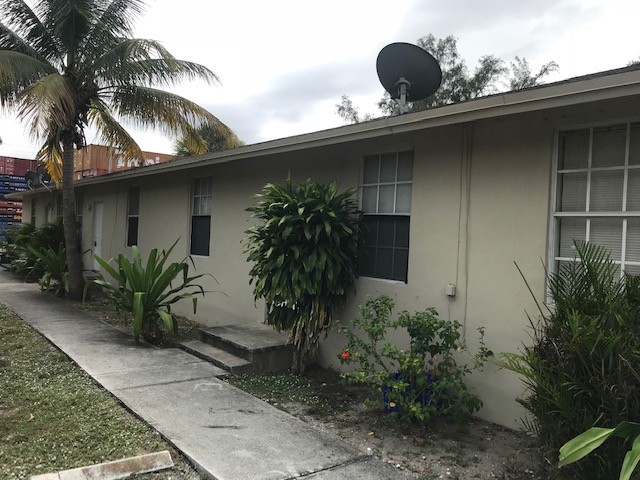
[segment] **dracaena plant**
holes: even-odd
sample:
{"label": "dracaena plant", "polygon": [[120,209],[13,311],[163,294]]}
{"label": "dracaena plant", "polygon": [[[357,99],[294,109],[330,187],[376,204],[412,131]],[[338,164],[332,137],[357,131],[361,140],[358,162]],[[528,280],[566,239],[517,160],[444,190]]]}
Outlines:
{"label": "dracaena plant", "polygon": [[248,209],[257,221],[257,226],[247,231],[246,253],[253,264],[250,273],[256,299],[264,298],[267,308],[267,321],[277,329],[289,332],[289,340],[294,346],[293,372],[302,372],[317,350],[319,338],[330,324],[336,307],[356,279],[359,226],[359,213],[354,200],[355,188],[339,193],[337,183],[322,184],[311,180],[295,184],[288,177],[283,185],[267,184],[258,196],[259,203]]}
{"label": "dracaena plant", "polygon": [[[205,274],[189,276],[189,256],[178,262],[168,263],[168,259],[177,242],[177,240],[168,250],[159,252],[156,248],[152,250],[144,263],[136,246],[132,247],[132,262],[121,253],[117,258],[106,261],[98,256],[94,256],[100,265],[113,279],[113,284],[101,279],[93,280],[93,283],[101,286],[118,311],[129,312],[133,318],[133,330],[135,341],[138,342],[140,335],[152,343],[158,343],[162,341],[161,323],[168,335],[172,336],[177,333],[177,321],[171,313],[171,305],[183,299],[192,299],[195,314],[198,296],[204,296],[205,292],[202,286],[195,282]],[[88,287],[88,283],[85,287],[85,297]]]}

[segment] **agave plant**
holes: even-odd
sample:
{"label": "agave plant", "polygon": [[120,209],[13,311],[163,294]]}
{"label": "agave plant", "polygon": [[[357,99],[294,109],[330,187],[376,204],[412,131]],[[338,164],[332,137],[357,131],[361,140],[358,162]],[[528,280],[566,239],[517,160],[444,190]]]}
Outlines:
{"label": "agave plant", "polygon": [[[150,343],[157,343],[162,340],[161,321],[168,335],[173,337],[177,332],[177,321],[171,313],[171,305],[182,299],[192,299],[195,314],[197,307],[197,296],[205,294],[204,288],[194,282],[205,274],[189,276],[189,265],[186,256],[181,262],[166,263],[177,242],[177,240],[167,251],[163,250],[159,253],[157,249],[153,249],[143,264],[139,250],[136,246],[132,247],[132,262],[121,253],[117,258],[106,261],[98,256],[94,256],[103,269],[115,280],[113,284],[99,278],[90,282],[100,285],[113,302],[117,310],[131,313],[133,317],[133,330],[135,342],[139,342],[140,333]],[[84,291],[85,298],[90,283],[86,283]],[[115,262],[115,267],[110,264]]]}

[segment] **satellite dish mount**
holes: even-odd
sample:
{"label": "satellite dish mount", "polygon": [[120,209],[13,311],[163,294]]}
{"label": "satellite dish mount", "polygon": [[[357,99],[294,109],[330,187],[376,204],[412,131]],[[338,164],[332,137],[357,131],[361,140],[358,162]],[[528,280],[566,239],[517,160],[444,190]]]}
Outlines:
{"label": "satellite dish mount", "polygon": [[436,59],[424,49],[415,45],[407,43],[393,43],[384,47],[379,53],[376,64],[379,79],[385,89],[396,102],[399,114],[407,113],[411,110],[407,102],[411,102],[424,99],[432,95],[439,89],[442,79],[442,71]]}

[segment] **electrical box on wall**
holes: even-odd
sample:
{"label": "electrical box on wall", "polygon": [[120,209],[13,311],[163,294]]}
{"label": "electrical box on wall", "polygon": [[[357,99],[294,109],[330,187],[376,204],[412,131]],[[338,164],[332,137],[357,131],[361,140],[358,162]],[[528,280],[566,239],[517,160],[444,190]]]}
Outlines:
{"label": "electrical box on wall", "polygon": [[452,284],[448,284],[445,288],[445,294],[450,297],[455,297],[456,295],[456,285]]}

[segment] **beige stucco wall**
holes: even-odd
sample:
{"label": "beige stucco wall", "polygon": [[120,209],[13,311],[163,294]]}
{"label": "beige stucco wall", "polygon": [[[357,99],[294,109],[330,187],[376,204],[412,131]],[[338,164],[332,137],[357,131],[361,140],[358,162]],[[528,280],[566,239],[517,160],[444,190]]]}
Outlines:
{"label": "beige stucco wall", "polygon": [[[555,132],[560,129],[595,123],[630,119],[638,116],[640,99],[625,99],[498,118],[351,143],[300,152],[261,157],[224,164],[81,188],[84,193],[84,246],[89,249],[93,229],[90,205],[99,200],[105,204],[103,257],[129,250],[125,246],[127,190],[130,185],[140,185],[140,214],[139,243],[144,254],[154,247],[166,248],[180,237],[174,258],[178,259],[188,254],[190,189],[192,177],[213,176],[213,207],[210,257],[193,257],[199,273],[211,273],[218,282],[208,278],[202,283],[210,293],[200,301],[196,319],[208,325],[263,321],[263,303],[254,304],[243,247],[244,231],[252,225],[246,208],[254,203],[252,196],[267,182],[280,182],[290,173],[297,181],[310,177],[323,181],[337,179],[344,188],[359,185],[364,154],[415,149],[408,284],[367,278],[358,279],[355,291],[337,315],[339,321],[350,322],[368,295],[388,294],[396,300],[398,310],[419,310],[433,305],[443,317],[463,322],[467,342],[473,351],[477,346],[477,327],[486,327],[486,343],[495,353],[516,351],[522,342],[528,341],[526,312],[536,315],[535,305],[513,262],[521,267],[538,301],[544,301],[545,281],[542,262],[547,261],[550,186]],[[486,404],[479,416],[512,427],[523,413],[514,399],[523,391],[517,376],[491,366],[469,379]],[[324,365],[337,366],[337,355],[345,339],[333,333],[321,346],[320,360]],[[456,298],[448,298],[443,290],[450,282],[458,286]],[[192,318],[191,304],[186,302],[175,310]],[[401,333],[391,339],[406,343],[406,337]]]}

